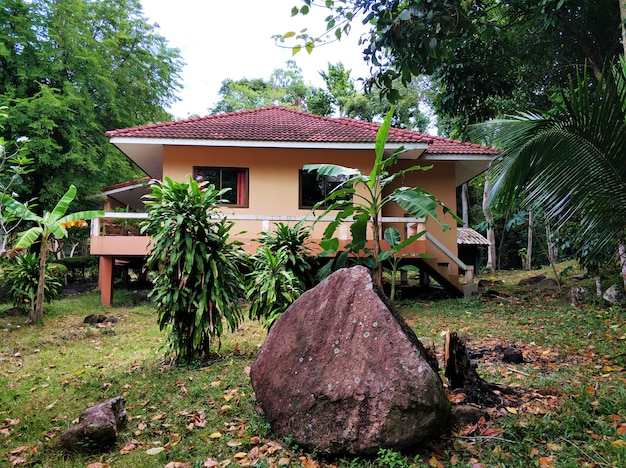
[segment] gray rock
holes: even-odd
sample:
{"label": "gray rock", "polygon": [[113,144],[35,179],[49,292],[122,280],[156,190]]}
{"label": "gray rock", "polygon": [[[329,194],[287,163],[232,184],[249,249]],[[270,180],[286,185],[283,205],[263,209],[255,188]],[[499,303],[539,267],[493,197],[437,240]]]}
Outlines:
{"label": "gray rock", "polygon": [[589,294],[588,290],[581,286],[573,286],[567,294],[566,293],[565,299],[566,303],[575,307],[577,307],[585,303]]}
{"label": "gray rock", "polygon": [[613,285],[606,290],[603,295],[603,299],[613,305],[620,305],[625,302],[624,291]]}
{"label": "gray rock", "polygon": [[251,369],[250,376],[257,400],[277,436],[290,436],[301,447],[326,453],[375,454],[379,448],[402,449],[434,437],[448,428],[450,406],[434,362],[429,362],[422,344],[372,280],[368,270],[362,266],[337,271],[316,287],[302,295],[271,328],[266,341]]}
{"label": "gray rock", "polygon": [[558,285],[557,281],[555,279],[546,277],[546,278],[541,279],[537,284],[537,286],[542,287],[557,287]]}
{"label": "gray rock", "polygon": [[543,274],[539,274],[539,275],[521,279],[518,283],[518,285],[522,286],[526,286],[535,285],[539,283],[547,277]]}
{"label": "gray rock", "polygon": [[70,452],[97,452],[110,449],[117,441],[118,432],[125,427],[127,420],[124,397],[118,396],[85,410],[80,416],[78,425],[71,427],[60,436],[56,444],[57,448]]}

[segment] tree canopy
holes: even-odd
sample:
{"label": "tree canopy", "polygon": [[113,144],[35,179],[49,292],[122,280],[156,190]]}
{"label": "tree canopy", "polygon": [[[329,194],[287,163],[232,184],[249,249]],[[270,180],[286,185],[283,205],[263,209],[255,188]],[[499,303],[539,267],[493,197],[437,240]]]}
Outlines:
{"label": "tree canopy", "polygon": [[213,113],[222,113],[269,106],[280,106],[308,110],[310,100],[314,103],[312,112],[329,116],[332,111],[328,97],[320,99],[321,90],[305,84],[301,70],[294,61],[287,61],[286,68],[279,68],[274,70],[268,80],[261,78],[243,78],[236,80],[228,78],[223,81],[219,93],[219,99],[215,106],[209,111]]}
{"label": "tree canopy", "polygon": [[562,225],[568,221],[575,220],[576,229],[570,234],[583,264],[600,263],[614,259],[619,245],[623,245],[626,234],[626,168],[624,164],[624,154],[626,147],[626,60],[621,65],[612,67],[601,78],[599,86],[592,88],[587,86],[588,78],[582,73],[572,77],[569,88],[551,98],[554,108],[548,113],[523,113],[514,118],[492,121],[477,127],[492,136],[497,145],[503,149],[502,162],[494,168],[496,177],[491,195],[493,206],[503,212],[521,206],[538,208],[556,225]]}
{"label": "tree canopy", "polygon": [[502,2],[498,0],[458,1],[406,0],[302,0],[302,6],[293,8],[292,14],[307,14],[314,5],[330,9],[325,32],[317,37],[304,33],[287,32],[280,39],[297,38],[294,53],[304,48],[310,52],[331,30],[338,39],[349,33],[353,21],[360,21],[369,26],[369,33],[362,37],[364,59],[371,64],[370,86],[379,86],[388,98],[395,101],[399,97],[397,80],[405,84],[422,75],[428,75],[438,87],[433,103],[443,133],[464,133],[467,124],[486,120],[518,108],[549,108],[548,96],[553,89],[567,86],[567,74],[588,63],[597,79],[605,62],[622,52],[620,40],[620,13],[617,0],[513,0]]}
{"label": "tree canopy", "polygon": [[80,200],[104,187],[136,176],[138,172],[103,136],[107,130],[166,120],[172,117],[163,109],[176,100],[175,92],[179,86],[179,73],[182,63],[177,49],[171,48],[153,25],[144,18],[139,0],[5,0],[0,8],[0,106],[7,105],[9,116],[1,133],[7,140],[23,135],[31,139],[24,155],[34,158],[33,171],[24,178],[24,184],[18,190],[19,194],[38,198],[43,208],[51,208],[72,183],[77,186]]}
{"label": "tree canopy", "polygon": [[[294,61],[288,61],[285,68],[275,69],[268,80],[261,78],[224,79],[219,92],[220,98],[210,113],[221,113],[276,105],[293,108],[324,116],[338,115],[371,122],[381,121],[392,106],[388,99],[382,98],[376,93],[370,93],[363,90],[357,90],[357,85],[351,75],[351,71],[340,62],[335,64],[328,63],[327,69],[319,72],[326,85],[326,89],[304,84],[301,70]],[[419,106],[429,100],[422,80],[415,80],[401,90],[400,97],[396,104],[392,121],[393,127],[425,131],[431,122]]]}

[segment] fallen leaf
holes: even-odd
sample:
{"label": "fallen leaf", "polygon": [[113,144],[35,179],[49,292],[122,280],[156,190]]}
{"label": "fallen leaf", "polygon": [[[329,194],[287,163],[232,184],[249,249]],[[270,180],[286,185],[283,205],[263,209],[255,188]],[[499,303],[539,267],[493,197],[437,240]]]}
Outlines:
{"label": "fallen leaf", "polygon": [[109,466],[110,465],[100,462],[92,462],[94,463],[89,463],[87,466],[87,468],[108,468]]}
{"label": "fallen leaf", "polygon": [[622,439],[619,439],[612,442],[612,446],[617,449],[621,449],[626,448],[626,441]]}
{"label": "fallen leaf", "polygon": [[174,461],[167,463],[164,468],[184,468],[191,467],[193,463],[189,462],[183,462]]}
{"label": "fallen leaf", "polygon": [[208,459],[204,461],[203,466],[205,468],[210,468],[214,467],[219,466],[219,462],[216,461],[212,459]]}
{"label": "fallen leaf", "polygon": [[155,447],[150,449],[149,449],[145,452],[149,455],[156,455],[166,450],[165,449],[164,447]]}
{"label": "fallen leaf", "polygon": [[15,455],[16,454],[22,453],[28,450],[30,446],[24,445],[23,446],[19,446],[12,450],[11,451],[10,453]]}
{"label": "fallen leaf", "polygon": [[155,416],[150,420],[155,421],[164,420],[166,418],[166,414],[162,413],[160,414]]}
{"label": "fallen leaf", "polygon": [[127,454],[136,449],[136,445],[135,444],[131,442],[127,442],[124,447],[120,450],[120,454],[123,455]]}
{"label": "fallen leaf", "polygon": [[435,456],[432,456],[429,461],[428,467],[429,466],[435,468],[444,468],[443,466]]}
{"label": "fallen leaf", "polygon": [[554,465],[553,457],[540,457],[539,460],[539,466],[541,467],[548,468],[552,468],[556,465]]}
{"label": "fallen leaf", "polygon": [[208,436],[211,439],[217,439],[223,436],[222,435],[220,432],[214,432]]}

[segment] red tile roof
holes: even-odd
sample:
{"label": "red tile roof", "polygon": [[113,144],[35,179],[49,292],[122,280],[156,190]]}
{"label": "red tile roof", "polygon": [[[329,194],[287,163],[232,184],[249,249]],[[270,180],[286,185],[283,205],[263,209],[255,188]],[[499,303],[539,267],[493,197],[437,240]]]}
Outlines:
{"label": "red tile roof", "polygon": [[[106,133],[106,137],[120,137],[158,139],[185,139],[282,142],[307,143],[375,143],[379,125],[348,118],[330,118],[282,107],[267,107],[204,117],[115,130]],[[400,129],[391,128],[387,142],[400,144],[421,143],[429,145],[428,153],[465,154],[496,154],[496,150],[482,146]]]}
{"label": "red tile roof", "polygon": [[483,235],[473,229],[467,228],[457,227],[457,243],[465,245],[489,245],[490,243]]}

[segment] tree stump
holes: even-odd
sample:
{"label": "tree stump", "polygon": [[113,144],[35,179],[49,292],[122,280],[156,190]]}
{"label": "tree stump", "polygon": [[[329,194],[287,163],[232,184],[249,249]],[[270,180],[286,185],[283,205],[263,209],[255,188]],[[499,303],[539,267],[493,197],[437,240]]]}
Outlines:
{"label": "tree stump", "polygon": [[488,407],[493,407],[498,406],[501,402],[501,398],[492,390],[495,388],[499,389],[499,386],[487,382],[479,376],[476,370],[476,366],[472,363],[467,350],[465,339],[459,336],[455,331],[451,333],[446,333],[444,355],[444,374],[449,383],[450,389],[464,393],[466,396],[466,401]]}

